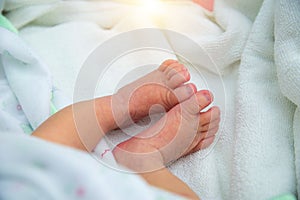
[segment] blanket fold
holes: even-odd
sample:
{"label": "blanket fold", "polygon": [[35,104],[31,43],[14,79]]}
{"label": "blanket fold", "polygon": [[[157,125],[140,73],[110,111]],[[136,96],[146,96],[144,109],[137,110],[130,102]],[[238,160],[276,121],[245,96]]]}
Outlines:
{"label": "blanket fold", "polygon": [[276,2],[276,6],[274,19],[275,23],[274,25],[275,29],[274,35],[275,41],[274,47],[275,51],[275,64],[277,68],[278,80],[281,92],[285,96],[292,102],[294,103],[297,108],[294,113],[293,120],[293,131],[294,133],[291,137],[291,141],[294,141],[295,171],[296,171],[297,183],[298,199],[300,196],[300,111],[299,113],[300,105],[300,83],[299,79],[300,75],[300,23],[299,25],[300,17],[300,1],[291,1],[287,4],[285,1],[281,0]]}
{"label": "blanket fold", "polygon": [[[216,98],[217,106],[221,100],[225,106],[222,110],[222,123],[218,135],[218,139],[212,151],[204,157],[205,151],[199,152],[181,159],[171,165],[170,169],[196,191],[202,199],[215,200],[232,199],[245,200],[249,199],[264,200],[285,194],[300,195],[300,67],[300,11],[299,1],[271,0],[236,1],[232,0],[221,0],[215,1],[214,11],[207,16],[201,7],[189,1],[164,1],[166,10],[155,18],[140,13],[138,6],[125,0],[115,1],[106,0],[98,1],[65,1],[43,0],[28,0],[26,5],[22,0],[14,0],[6,4],[7,17],[20,29],[20,34],[41,56],[48,65],[64,91],[70,95],[74,89],[72,85],[83,62],[89,54],[97,45],[119,33],[136,29],[150,27],[164,28],[184,34],[204,49],[213,61],[199,69],[212,82],[221,79],[224,84],[222,88],[227,98]],[[136,60],[146,60],[141,56],[132,56],[130,61],[120,63],[120,70],[115,69],[115,73],[128,70]],[[25,52],[17,52],[12,55],[25,62],[34,63]],[[44,102],[44,113],[49,113],[49,92],[52,88],[47,87]],[[29,107],[30,112],[34,114],[34,107]],[[30,9],[29,16],[22,17]],[[0,46],[7,45],[4,39]],[[10,55],[4,54],[6,61]],[[35,120],[31,118],[31,124],[35,124]],[[217,65],[218,71],[211,66]],[[212,87],[213,92],[220,92]],[[150,54],[146,58],[152,60]],[[198,88],[204,88],[201,83]],[[172,42],[166,37],[166,41]],[[40,118],[45,118],[45,114]]]}
{"label": "blanket fold", "polygon": [[[239,70],[238,95],[236,100],[237,106],[235,138],[235,145],[233,154],[234,162],[231,181],[233,192],[231,197],[241,199],[265,199],[285,193],[289,193],[296,194],[296,179],[295,156],[297,160],[300,155],[294,151],[294,139],[293,126],[293,122],[295,110],[295,105],[285,96],[286,92],[281,93],[283,88],[289,88],[290,94],[294,96],[292,79],[283,71],[289,71],[293,68],[294,70],[299,71],[299,62],[292,66],[290,62],[294,62],[294,57],[288,57],[297,53],[294,47],[299,41],[299,36],[300,32],[295,29],[292,35],[289,28],[283,26],[297,23],[299,11],[294,3],[282,1],[278,2],[271,0],[266,0],[263,4],[254,24],[241,59],[241,65]],[[294,7],[296,9],[285,9]],[[280,47],[279,44],[285,44]],[[289,43],[284,40],[288,39]],[[279,33],[277,29],[281,29]],[[247,194],[255,194],[250,196]]]}

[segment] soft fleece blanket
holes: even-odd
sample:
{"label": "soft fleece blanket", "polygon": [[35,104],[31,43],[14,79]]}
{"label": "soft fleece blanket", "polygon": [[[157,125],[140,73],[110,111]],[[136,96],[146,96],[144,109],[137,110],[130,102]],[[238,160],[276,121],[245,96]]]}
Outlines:
{"label": "soft fleece blanket", "polygon": [[0,171],[0,198],[4,200],[17,200],[21,199],[28,200],[37,199],[48,200],[52,199],[75,200],[108,199],[117,200],[126,198],[131,199],[145,199],[149,200],[164,199],[183,199],[183,198],[149,186],[148,184],[135,174],[123,173],[109,168],[99,163],[87,153],[45,141],[23,134],[10,134],[1,132],[0,137],[0,158],[1,162]]}
{"label": "soft fleece blanket", "polygon": [[[95,1],[91,2],[77,1],[28,1],[24,2],[12,1],[6,4],[7,16],[21,31],[21,35],[35,48],[44,60],[48,63],[57,83],[67,94],[71,95],[78,70],[90,51],[106,39],[111,37],[120,32],[139,28],[152,27],[166,28],[182,33],[191,38],[203,47],[217,66],[224,82],[224,90],[227,96],[215,104],[222,106],[223,120],[218,139],[209,154],[200,152],[179,160],[170,167],[172,171],[185,181],[204,199],[267,199],[281,194],[290,193],[296,195],[299,190],[299,117],[299,53],[299,1],[277,1],[273,0],[257,1],[227,1],[215,1],[214,12],[208,13],[191,1],[167,1],[167,12],[161,15],[159,23],[154,19],[143,15],[138,15],[139,7],[127,1]],[[206,75],[212,80],[219,80],[219,75],[210,65],[205,65]],[[130,60],[123,63],[123,68],[128,67],[134,61]],[[212,91],[217,94],[221,91],[216,87],[211,87]],[[195,80],[201,89],[200,83]]]}
{"label": "soft fleece blanket", "polygon": [[63,146],[51,143],[37,138],[30,135],[35,128],[53,113],[51,107],[59,109],[70,103],[57,89],[53,88],[51,75],[44,64],[16,33],[1,27],[0,28],[0,89],[1,93],[0,106],[0,199],[10,200],[25,199],[118,199],[126,198],[133,199],[182,199],[182,197],[151,187],[137,175],[128,173],[122,173],[119,171],[108,167],[98,162],[99,160],[87,153]]}

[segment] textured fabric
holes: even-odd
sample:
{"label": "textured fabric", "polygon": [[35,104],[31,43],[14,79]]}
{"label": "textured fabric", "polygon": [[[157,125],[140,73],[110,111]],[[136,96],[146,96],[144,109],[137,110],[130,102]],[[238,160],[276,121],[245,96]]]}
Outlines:
{"label": "textured fabric", "polygon": [[277,197],[270,199],[271,200],[296,200],[295,196],[294,195],[290,195],[286,194],[288,195],[281,195]]}
{"label": "textured fabric", "polygon": [[17,31],[12,25],[4,16],[0,14],[0,26],[1,26],[13,32],[17,33]]}
{"label": "textured fabric", "polygon": [[[295,152],[294,145],[299,134],[293,127],[297,126],[298,122],[294,122],[295,106],[293,96],[299,96],[299,43],[300,36],[299,25],[299,2],[295,1],[281,1],[265,0],[255,21],[244,51],[242,56],[238,84],[235,138],[233,157],[233,165],[231,173],[232,198],[243,199],[265,199],[287,193],[296,194],[296,184],[297,186],[296,174],[299,170],[294,169],[298,166],[299,153]],[[290,71],[293,75],[290,76],[286,71]],[[295,89],[294,85],[296,82],[298,85]],[[290,32],[292,26],[294,30]]]}
{"label": "textured fabric", "polygon": [[[131,199],[181,199],[183,198],[149,186],[136,175],[122,172],[106,166],[100,163],[91,155],[58,145],[47,142],[30,136],[34,129],[51,115],[54,107],[60,109],[71,102],[58,90],[53,87],[50,74],[47,68],[17,34],[0,27],[0,107],[0,199],[29,199],[122,199],[125,197]],[[110,155],[110,160],[115,159]]]}
{"label": "textured fabric", "polygon": [[150,187],[140,178],[134,174],[120,172],[107,167],[100,163],[89,154],[69,148],[44,141],[31,136],[1,133],[0,136],[0,159],[1,163],[0,170],[0,199],[7,200],[17,200],[22,199],[26,200],[39,199],[52,199],[73,200],[81,199],[85,200],[98,199],[109,199],[114,200],[125,199],[143,199],[152,200],[175,199],[182,199],[181,197]]}
{"label": "textured fabric", "polygon": [[[71,97],[74,89],[74,83],[81,66],[91,51],[104,41],[121,32],[148,27],[157,27],[169,29],[184,34],[203,47],[214,62],[222,76],[224,87],[211,85],[210,89],[215,93],[215,105],[222,105],[222,121],[218,136],[218,140],[211,152],[205,157],[207,151],[202,151],[178,160],[169,168],[177,175],[191,186],[202,199],[268,199],[287,193],[296,194],[299,189],[299,155],[300,149],[299,122],[300,118],[299,103],[299,31],[299,1],[253,0],[216,0],[213,13],[207,13],[199,6],[188,1],[177,1],[173,4],[167,1],[166,9],[159,18],[149,17],[139,11],[140,7],[130,1],[123,0],[113,1],[44,1],[34,0],[25,2],[16,0],[6,4],[7,17],[19,28],[21,36],[39,53],[54,75],[54,81]],[[152,54],[139,54],[124,62],[119,62],[119,68],[115,72],[130,70],[130,66],[141,60],[151,60]],[[209,64],[204,66],[203,74],[209,82],[219,81],[219,73]],[[101,95],[113,91],[115,80],[114,76]],[[199,89],[204,85],[196,78],[193,78]],[[224,91],[227,97],[217,96]],[[155,61],[164,59],[158,55]],[[191,71],[193,77],[198,74]],[[137,130],[129,129],[130,133]]]}
{"label": "textured fabric", "polygon": [[274,33],[275,43],[274,47],[275,59],[275,64],[277,68],[277,73],[280,90],[284,96],[294,103],[297,108],[292,119],[293,121],[292,125],[293,129],[293,134],[289,137],[294,138],[295,162],[295,168],[297,179],[297,184],[298,198],[300,198],[300,111],[299,113],[300,105],[300,79],[299,81],[300,73],[300,26],[299,22],[300,18],[300,1],[291,1],[288,3],[282,0],[276,2],[276,7],[274,15]]}
{"label": "textured fabric", "polygon": [[[34,129],[51,115],[51,108],[56,107],[52,102],[57,95],[56,89],[52,85],[52,80],[49,71],[46,67],[36,56],[17,34],[11,32],[6,29],[0,28],[0,32],[1,36],[0,41],[1,64],[3,93],[2,104],[2,110],[8,113],[13,113],[17,112],[21,115],[25,115],[27,120],[20,121],[19,124],[25,132],[32,128]],[[16,125],[7,121],[5,121],[2,128],[10,129]],[[61,102],[58,104],[58,108],[65,106],[67,101]],[[14,118],[13,114],[10,118]]]}

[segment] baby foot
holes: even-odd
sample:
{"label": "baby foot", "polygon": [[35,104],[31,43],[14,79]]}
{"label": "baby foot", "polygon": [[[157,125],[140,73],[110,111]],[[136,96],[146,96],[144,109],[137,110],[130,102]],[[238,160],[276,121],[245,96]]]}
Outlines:
{"label": "baby foot", "polygon": [[134,137],[118,145],[113,152],[117,161],[118,162],[136,171],[141,172],[157,169],[164,166],[168,163],[179,158],[180,157],[204,148],[210,145],[213,141],[219,125],[220,117],[220,112],[218,108],[214,107],[203,113],[199,112],[212,102],[212,96],[208,91],[204,90],[197,93],[191,97],[174,107],[162,118],[153,126]]}
{"label": "baby foot", "polygon": [[184,155],[184,156],[206,148],[214,141],[215,135],[217,132],[219,128],[220,118],[220,111],[219,107],[215,106],[214,106],[207,111],[202,113],[200,113],[200,122],[198,130],[201,135],[200,142],[197,143],[197,140],[193,141],[195,143],[190,146],[189,152],[188,150]]}
{"label": "baby foot", "polygon": [[186,82],[190,80],[190,74],[186,68],[175,60],[168,60],[163,62],[159,68],[139,79],[121,88],[112,98],[112,105],[117,123],[119,127],[122,125],[127,125],[148,115],[150,110],[153,105],[160,105],[159,110],[153,110],[153,112],[157,112],[162,111],[161,107],[167,111],[180,102],[188,98],[196,92],[196,87],[192,84],[182,85]]}

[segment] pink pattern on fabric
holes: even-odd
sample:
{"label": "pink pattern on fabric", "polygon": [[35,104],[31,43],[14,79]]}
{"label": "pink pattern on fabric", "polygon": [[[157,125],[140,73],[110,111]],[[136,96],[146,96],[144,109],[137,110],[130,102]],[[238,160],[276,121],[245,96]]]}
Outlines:
{"label": "pink pattern on fabric", "polygon": [[18,182],[14,185],[14,189],[17,191],[21,190],[21,189],[25,186]]}
{"label": "pink pattern on fabric", "polygon": [[102,152],[101,157],[102,159],[105,155],[107,153],[111,150],[109,149],[105,149],[103,153]]}
{"label": "pink pattern on fabric", "polygon": [[192,1],[198,4],[204,8],[210,11],[213,11],[214,7],[214,0],[194,0]]}
{"label": "pink pattern on fabric", "polygon": [[20,111],[22,110],[22,107],[19,103],[17,106],[17,110]]}
{"label": "pink pattern on fabric", "polygon": [[85,189],[83,187],[79,187],[78,189],[77,187],[76,194],[77,196],[82,197],[85,195]]}

